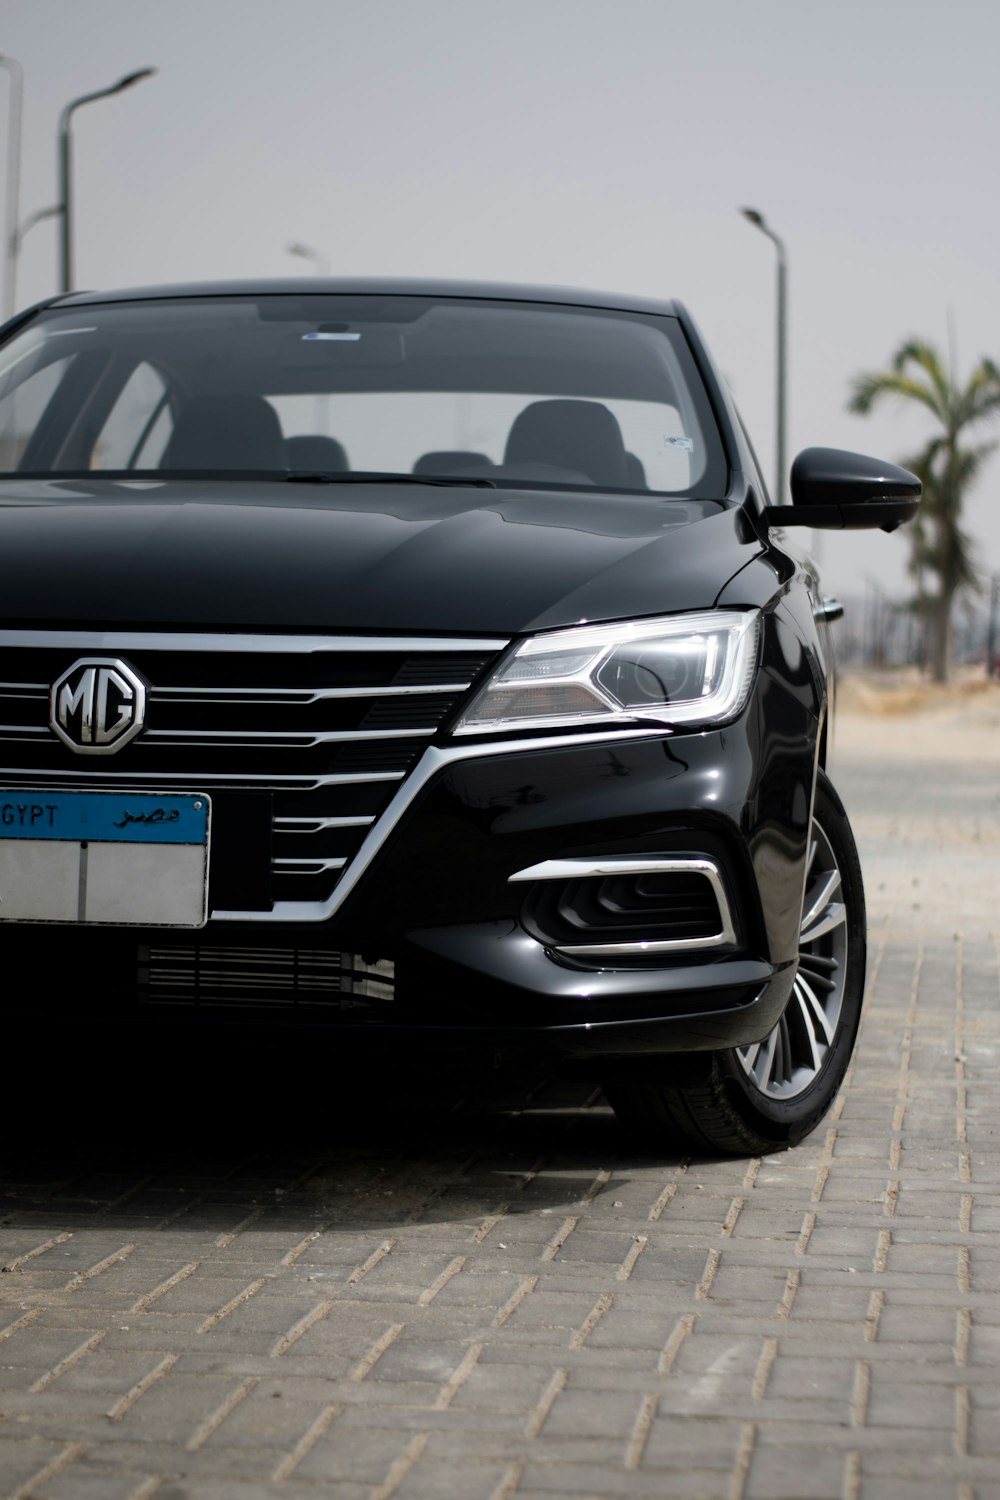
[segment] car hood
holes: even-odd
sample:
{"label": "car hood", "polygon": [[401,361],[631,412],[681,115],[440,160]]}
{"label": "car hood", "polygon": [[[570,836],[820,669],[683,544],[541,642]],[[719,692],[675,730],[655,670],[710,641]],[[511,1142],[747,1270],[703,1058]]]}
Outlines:
{"label": "car hood", "polygon": [[281,482],[232,480],[155,482],[89,480],[0,482],[0,617],[9,625],[140,626],[339,632],[444,633],[510,635],[576,623],[711,607],[722,586],[762,548],[741,512],[713,502],[618,496],[377,484],[305,486]]}

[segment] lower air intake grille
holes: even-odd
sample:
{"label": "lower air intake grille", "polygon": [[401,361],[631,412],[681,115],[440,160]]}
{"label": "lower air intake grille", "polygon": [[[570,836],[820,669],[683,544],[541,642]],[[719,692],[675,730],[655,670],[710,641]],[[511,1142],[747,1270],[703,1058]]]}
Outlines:
{"label": "lower air intake grille", "polygon": [[147,1003],[181,1006],[279,1006],[307,1008],[333,1005],[340,1009],[395,999],[394,962],[383,959],[368,962],[359,955],[321,950],[220,947],[176,944],[138,947],[138,979],[141,996]]}

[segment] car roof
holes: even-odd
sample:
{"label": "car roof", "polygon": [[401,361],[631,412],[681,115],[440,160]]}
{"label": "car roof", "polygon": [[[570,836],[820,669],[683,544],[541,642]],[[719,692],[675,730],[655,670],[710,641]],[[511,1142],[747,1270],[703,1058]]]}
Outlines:
{"label": "car roof", "polygon": [[356,295],[431,296],[549,303],[673,316],[683,316],[683,306],[676,301],[561,286],[435,279],[359,278],[315,278],[302,276],[293,278],[193,282],[68,293],[48,300],[46,305],[60,307],[155,299],[239,296],[343,294]]}

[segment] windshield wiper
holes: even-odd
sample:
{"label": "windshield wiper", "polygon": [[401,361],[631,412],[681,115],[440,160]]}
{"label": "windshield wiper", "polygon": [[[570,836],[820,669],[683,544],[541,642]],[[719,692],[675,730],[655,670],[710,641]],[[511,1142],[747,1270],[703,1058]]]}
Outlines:
{"label": "windshield wiper", "polygon": [[460,487],[480,487],[497,488],[495,482],[489,479],[477,477],[418,475],[371,471],[349,472],[302,471],[286,475],[286,482],[308,484],[358,484],[381,483]]}

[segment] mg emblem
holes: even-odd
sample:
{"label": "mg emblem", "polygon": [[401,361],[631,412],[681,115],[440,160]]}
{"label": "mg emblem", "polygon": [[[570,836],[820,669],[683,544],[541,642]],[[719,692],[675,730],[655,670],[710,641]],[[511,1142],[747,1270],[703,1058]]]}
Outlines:
{"label": "mg emblem", "polygon": [[76,661],[52,686],[50,694],[50,728],[74,752],[84,754],[111,754],[117,752],[144,728],[147,688],[137,674],[121,659],[83,658]]}

